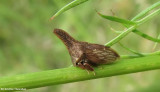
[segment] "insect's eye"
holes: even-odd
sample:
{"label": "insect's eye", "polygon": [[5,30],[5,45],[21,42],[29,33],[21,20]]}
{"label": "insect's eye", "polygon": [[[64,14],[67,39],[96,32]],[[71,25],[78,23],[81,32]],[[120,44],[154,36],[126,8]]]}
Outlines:
{"label": "insect's eye", "polygon": [[79,64],[83,62],[81,62],[76,62],[77,67],[79,65],[81,65]]}
{"label": "insect's eye", "polygon": [[76,65],[78,65],[78,62],[76,62]]}

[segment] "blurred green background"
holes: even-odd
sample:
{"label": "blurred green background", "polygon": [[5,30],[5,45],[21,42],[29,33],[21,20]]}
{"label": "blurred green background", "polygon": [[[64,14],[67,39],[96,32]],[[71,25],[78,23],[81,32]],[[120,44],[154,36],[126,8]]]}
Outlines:
{"label": "blurred green background", "polygon": [[[160,0],[90,0],[87,2],[68,11],[57,17],[53,21],[49,21],[50,17],[58,11],[62,7],[73,0],[1,0],[0,3],[0,77],[8,76],[27,73],[36,72],[54,69],[68,67],[72,64],[67,50],[63,43],[55,36],[52,32],[54,28],[60,28],[65,30],[75,38],[78,40],[85,41],[93,43],[104,44],[112,39],[118,35],[111,30],[111,27],[117,30],[122,30],[125,28],[123,26],[117,23],[106,20],[102,18],[96,13],[95,9],[100,12],[107,15],[112,15],[111,9],[115,14],[117,16],[126,19],[131,19],[137,14],[151,5],[155,3]],[[46,87],[27,90],[29,92],[160,92],[160,80],[159,76],[160,76],[159,70],[152,70],[154,71],[149,71],[131,74],[117,76],[86,81],[57,85]],[[155,50],[153,50],[154,43],[138,36],[132,33],[127,36],[121,41],[124,44],[128,47],[141,52],[152,52],[160,49],[160,45],[159,44]],[[138,28],[140,30],[156,38],[160,32],[160,20],[159,16],[155,16],[154,18],[148,21]],[[121,55],[125,54],[130,55],[132,54],[121,47],[117,44],[111,47],[113,48]]]}

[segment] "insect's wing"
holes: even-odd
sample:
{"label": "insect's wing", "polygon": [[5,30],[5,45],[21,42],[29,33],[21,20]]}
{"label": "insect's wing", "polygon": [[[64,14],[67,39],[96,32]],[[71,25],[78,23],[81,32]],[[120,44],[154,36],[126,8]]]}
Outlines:
{"label": "insect's wing", "polygon": [[119,57],[119,55],[112,49],[108,47],[102,46],[104,45],[93,44],[91,45],[87,47],[86,47],[85,51],[86,57],[91,63],[96,64],[106,64],[111,63],[118,59]]}

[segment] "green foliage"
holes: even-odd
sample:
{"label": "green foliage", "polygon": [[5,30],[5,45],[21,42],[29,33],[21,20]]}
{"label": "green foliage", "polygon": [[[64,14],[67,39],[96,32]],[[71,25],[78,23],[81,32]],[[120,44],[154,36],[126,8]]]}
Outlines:
{"label": "green foliage", "polygon": [[122,24],[132,25],[136,25],[136,22],[123,19],[117,17],[111,16],[107,16],[100,13],[98,13],[100,16],[106,19],[113,21],[118,22]]}
{"label": "green foliage", "polygon": [[[77,75],[75,74],[83,75],[82,77],[80,76],[74,81],[80,80],[80,78],[86,78],[85,81],[88,77],[93,78],[100,78],[99,73],[103,77],[109,76],[106,74],[113,73],[107,71],[113,71],[115,67],[116,70],[128,65],[131,67],[126,69],[134,69],[133,64],[137,67],[139,67],[135,72],[155,69],[159,69],[159,62],[155,59],[158,59],[159,52],[153,52],[159,50],[159,44],[156,43],[156,48],[152,49],[155,43],[153,42],[158,42],[160,38],[158,38],[159,32],[159,24],[160,26],[159,16],[152,16],[154,15],[158,15],[158,11],[159,4],[158,0],[146,1],[142,1],[140,2],[132,0],[111,1],[107,0],[87,0],[74,0],[73,3],[78,1],[82,4],[78,7],[74,7],[77,5],[72,5],[74,8],[71,7],[65,10],[65,11],[69,9],[71,10],[64,13],[61,10],[61,16],[57,16],[54,20],[50,21],[49,20],[53,13],[55,14],[62,6],[70,6],[65,4],[73,0],[66,1],[64,0],[40,0],[36,1],[24,0],[23,1],[19,0],[16,2],[13,0],[10,1],[6,0],[2,0],[0,4],[0,77],[1,83],[3,87],[8,86],[16,87],[21,86],[29,88],[33,88],[43,86],[42,88],[34,89],[28,91],[31,92],[54,92],[75,92],[117,92],[127,92],[131,91],[136,92],[140,92],[153,89],[154,85],[159,85],[159,70],[150,71],[131,74],[98,79],[66,84],[62,85],[56,85],[48,87],[43,87],[45,86],[58,83],[62,83],[71,82],[71,78],[70,74]],[[121,30],[125,29],[118,23],[107,21],[99,17],[99,15],[95,12],[95,8],[100,12],[104,12],[102,14],[108,14],[111,8],[118,17],[115,18],[130,20],[139,23],[143,23],[143,25],[137,26],[135,28],[144,35],[144,33],[148,34],[157,38],[153,39],[148,39],[152,41],[146,40],[148,35],[144,37],[145,36],[140,35],[146,39],[144,39],[132,33],[133,32],[137,34],[134,30],[130,30],[129,35],[124,37],[121,41],[127,47],[132,48],[140,52],[152,52],[154,53],[141,53],[146,57],[138,58],[134,57],[141,57],[133,54],[122,49],[116,41],[113,47],[121,56],[124,60],[119,60],[124,62],[121,62],[110,65],[104,65],[104,70],[96,69],[97,76],[93,77],[91,72],[89,76],[86,71],[80,69],[75,67],[70,67],[71,63],[70,58],[66,49],[59,39],[51,33],[54,28],[60,28],[65,30],[77,39],[83,41],[102,44],[112,40],[117,34],[113,33],[107,25],[110,25],[117,30]],[[128,29],[131,25],[126,25],[126,23],[121,23]],[[54,81],[56,78],[63,78],[58,82]],[[122,72],[125,74],[127,73],[122,71],[117,70],[117,73]],[[134,70],[125,70],[131,73]],[[135,17],[132,19],[130,18],[136,15],[138,18]],[[143,10],[150,6],[153,6],[145,10]],[[137,62],[128,62],[131,60]],[[62,74],[63,76],[59,75],[58,77],[58,73]],[[64,76],[68,76],[64,80]],[[143,59],[148,61],[146,63]],[[121,67],[118,65],[125,65]],[[69,75],[65,75],[64,72],[68,74]],[[63,67],[68,67],[70,68],[62,68]],[[146,20],[150,19],[150,21],[146,21]],[[123,34],[123,31],[119,32]],[[126,62],[129,58],[129,60],[126,64]],[[61,68],[63,69],[55,69],[57,68]],[[141,13],[137,13],[141,11]],[[144,17],[145,21],[143,21]]]}
{"label": "green foliage", "polygon": [[51,20],[55,18],[55,17],[68,10],[78,5],[87,1],[89,0],[73,0],[73,1],[62,8],[54,15],[51,17]]}
{"label": "green foliage", "polygon": [[[135,30],[138,26],[146,21],[155,15],[159,13],[160,13],[160,9],[158,9],[156,10],[150,14],[143,18],[139,20],[138,21],[137,23],[129,27],[125,30],[123,31],[125,32],[123,32],[118,36],[117,37],[106,44],[104,45],[109,46],[111,46],[119,41],[123,38],[129,33],[133,31],[131,30]],[[160,2],[157,2],[157,3],[151,6],[138,15],[134,17],[132,21],[128,21],[123,19],[121,19],[114,17],[110,18],[109,20],[115,21],[121,23],[126,24],[128,24],[126,23],[131,24],[133,20],[140,18],[142,16],[143,16],[148,12],[154,8],[155,8],[156,4],[158,6],[160,6]],[[108,19],[108,16],[102,15],[104,16],[100,15],[101,16],[104,18]],[[142,34],[141,34],[145,39],[147,36],[146,36]],[[147,39],[150,39],[148,35],[148,37]],[[156,40],[160,40],[160,39],[156,39]],[[154,39],[153,40],[154,42]]]}

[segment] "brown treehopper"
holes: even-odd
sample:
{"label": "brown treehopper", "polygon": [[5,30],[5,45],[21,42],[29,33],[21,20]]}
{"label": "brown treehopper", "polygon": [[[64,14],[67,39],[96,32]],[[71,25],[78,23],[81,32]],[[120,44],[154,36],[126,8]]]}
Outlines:
{"label": "brown treehopper", "polygon": [[120,57],[117,52],[112,49],[109,47],[103,46],[105,45],[94,44],[86,42],[83,42],[76,40],[63,30],[61,29],[54,29],[54,32],[58,38],[60,38],[66,46],[68,50],[71,57],[71,58],[73,65],[81,68],[84,69],[91,71],[95,71],[94,70],[93,66],[97,66],[101,64],[107,64],[111,63],[115,61]]}

